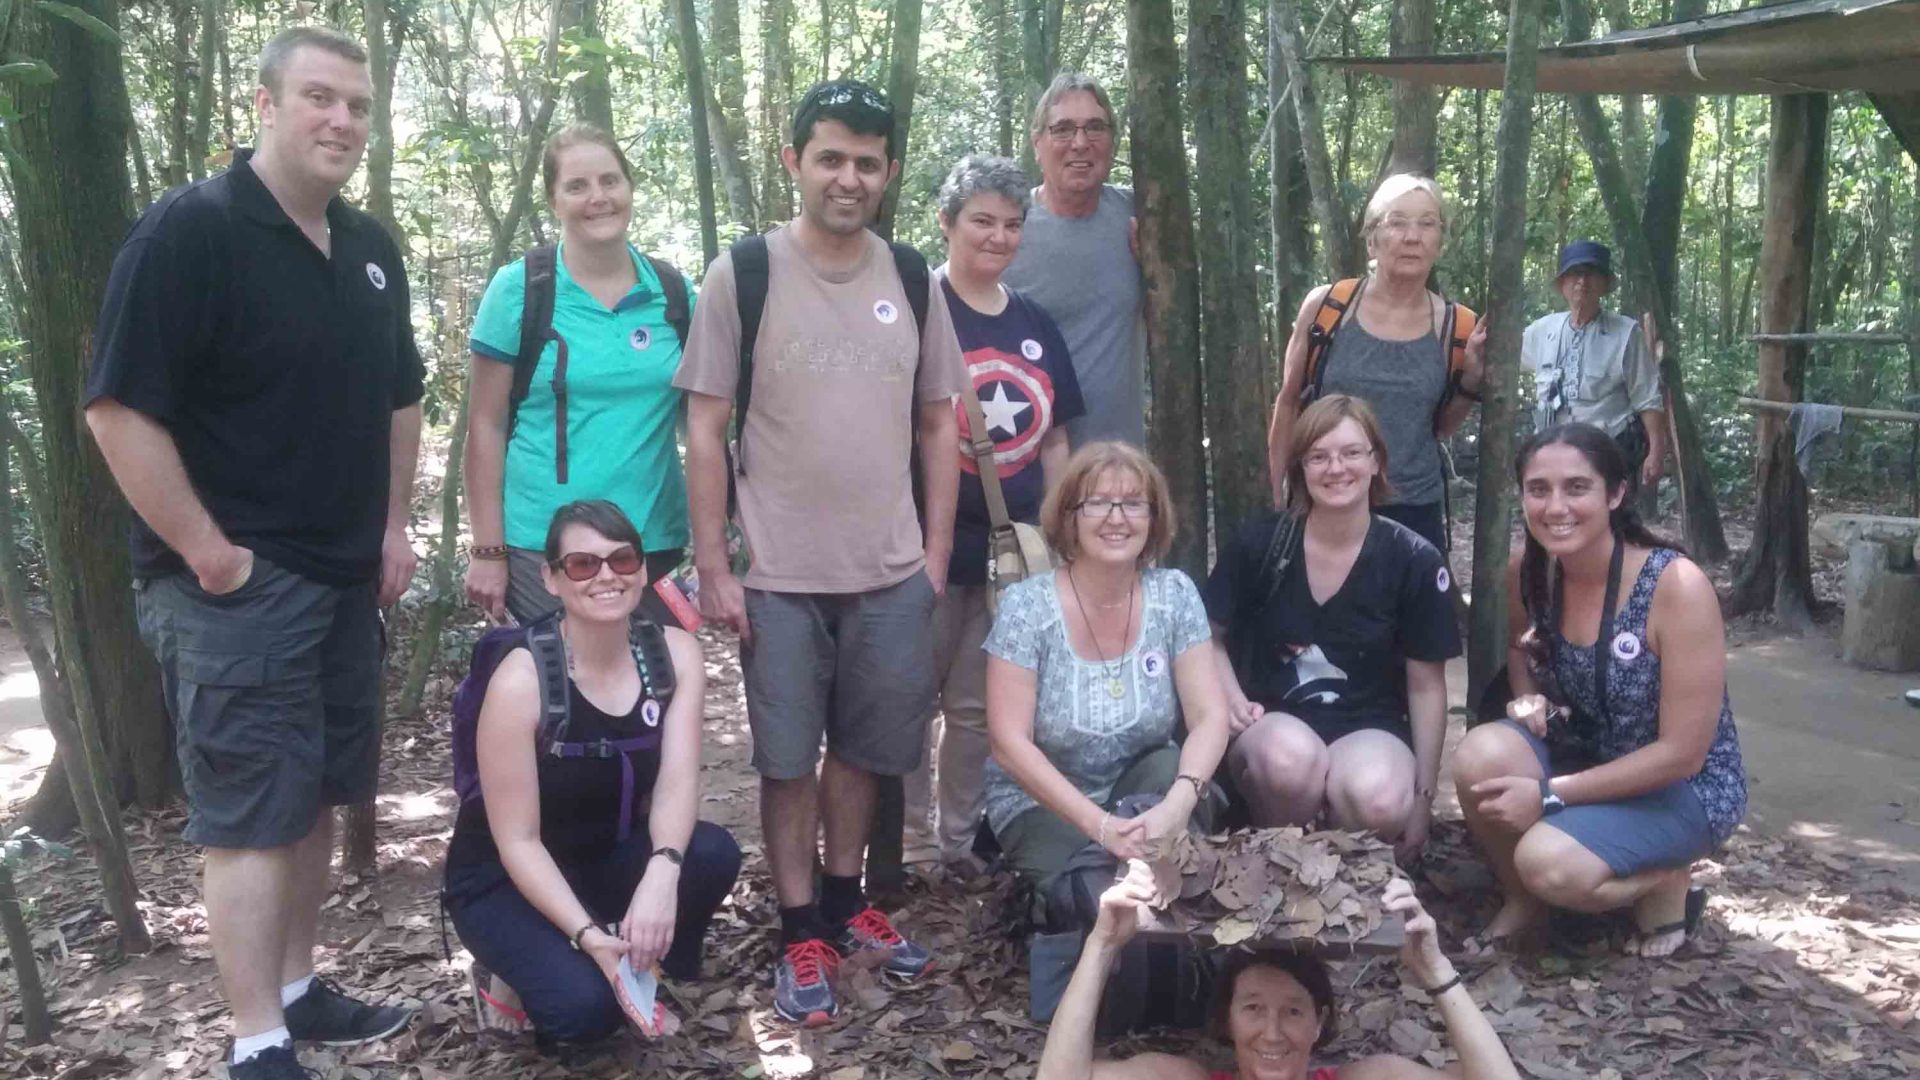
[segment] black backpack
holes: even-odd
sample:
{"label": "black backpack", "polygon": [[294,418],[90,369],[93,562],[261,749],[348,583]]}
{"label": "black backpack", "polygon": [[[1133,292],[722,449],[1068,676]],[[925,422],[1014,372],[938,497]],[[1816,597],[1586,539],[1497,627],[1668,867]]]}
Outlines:
{"label": "black backpack", "polygon": [[[515,356],[513,383],[508,403],[507,433],[510,440],[520,404],[528,397],[538,360],[548,340],[554,341],[557,352],[552,387],[556,402],[556,482],[566,484],[568,475],[567,458],[566,389],[567,343],[552,327],[556,288],[557,246],[541,245],[529,250],[524,259],[523,305],[519,348]],[[660,282],[666,307],[666,320],[674,329],[683,348],[690,332],[691,312],[688,289],[683,275],[671,264],[650,254],[644,256]]]}
{"label": "black backpack", "polygon": [[[754,351],[770,284],[770,258],[765,235],[749,235],[734,242],[730,249],[735,279],[740,327],[740,367],[736,386],[734,416],[736,437],[728,471],[730,512],[736,503],[735,476],[746,474],[742,439],[752,392]],[[915,320],[916,332],[924,332],[931,292],[930,270],[926,259],[910,245],[888,242],[895,265]],[[916,505],[920,505],[919,470],[911,467]],[[918,429],[918,401],[910,413],[916,436]],[[917,437],[914,442],[917,465]]]}

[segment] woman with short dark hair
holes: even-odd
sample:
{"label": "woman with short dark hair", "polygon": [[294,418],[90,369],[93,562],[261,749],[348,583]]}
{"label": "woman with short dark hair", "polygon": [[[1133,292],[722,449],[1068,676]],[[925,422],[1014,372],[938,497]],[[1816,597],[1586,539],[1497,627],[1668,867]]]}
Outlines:
{"label": "woman with short dark hair", "polygon": [[[1424,1080],[1451,1075],[1403,1057],[1376,1054],[1341,1066],[1314,1068],[1311,1057],[1333,1039],[1337,1009],[1326,965],[1309,954],[1271,949],[1229,952],[1220,959],[1210,1008],[1212,1033],[1230,1044],[1234,1068],[1211,1071],[1197,1062],[1174,1055],[1149,1052],[1123,1061],[1094,1061],[1094,1027],[1108,970],[1137,931],[1140,910],[1155,898],[1155,880],[1147,863],[1135,860],[1126,877],[1101,895],[1099,914],[1049,1028],[1036,1080]],[[1519,1074],[1500,1039],[1438,946],[1436,926],[1404,878],[1388,883],[1381,901],[1388,912],[1404,917],[1406,939],[1400,956],[1411,983],[1434,999],[1466,1080],[1517,1080]]]}

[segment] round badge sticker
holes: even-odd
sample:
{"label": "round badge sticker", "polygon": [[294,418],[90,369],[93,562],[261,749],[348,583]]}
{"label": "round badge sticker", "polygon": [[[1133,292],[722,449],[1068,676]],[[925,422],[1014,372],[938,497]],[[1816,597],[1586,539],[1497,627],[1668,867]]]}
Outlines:
{"label": "round badge sticker", "polygon": [[1036,340],[1029,338],[1022,341],[1020,347],[1022,355],[1029,361],[1039,361],[1043,355],[1043,348]]}
{"label": "round badge sticker", "polygon": [[373,262],[368,262],[365,268],[368,279],[377,290],[384,290],[386,286],[386,276],[380,266]]}
{"label": "round badge sticker", "polygon": [[1622,631],[1612,640],[1612,654],[1618,661],[1629,662],[1634,660],[1642,653],[1643,647],[1641,639],[1630,631]]}
{"label": "round badge sticker", "polygon": [[898,310],[892,302],[885,300],[877,300],[872,308],[877,321],[884,325],[890,325],[896,322],[898,317]]}
{"label": "round badge sticker", "polygon": [[642,705],[641,715],[644,723],[650,728],[659,726],[661,717],[661,707],[657,699],[649,698]]}
{"label": "round badge sticker", "polygon": [[1449,571],[1443,566],[1437,569],[1435,581],[1437,590],[1443,593],[1447,592],[1450,588],[1451,581]]}
{"label": "round badge sticker", "polygon": [[651,341],[650,331],[644,327],[636,327],[630,335],[630,346],[637,351],[643,351],[649,348]]}
{"label": "round badge sticker", "polygon": [[1158,650],[1148,650],[1141,655],[1139,661],[1139,669],[1143,676],[1157,679],[1163,675],[1166,669],[1167,663],[1165,655]]}

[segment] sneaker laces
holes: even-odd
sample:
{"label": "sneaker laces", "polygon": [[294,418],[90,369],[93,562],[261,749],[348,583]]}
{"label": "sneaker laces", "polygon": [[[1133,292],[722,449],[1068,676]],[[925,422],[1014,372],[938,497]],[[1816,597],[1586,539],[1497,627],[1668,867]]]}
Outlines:
{"label": "sneaker laces", "polygon": [[837,970],[840,960],[839,953],[826,941],[814,937],[788,945],[785,951],[785,960],[793,968],[796,986],[811,987],[819,984]]}
{"label": "sneaker laces", "polygon": [[870,906],[849,921],[849,928],[857,934],[862,935],[875,941],[880,945],[889,948],[902,942],[902,938],[893,927],[887,916],[878,909]]}

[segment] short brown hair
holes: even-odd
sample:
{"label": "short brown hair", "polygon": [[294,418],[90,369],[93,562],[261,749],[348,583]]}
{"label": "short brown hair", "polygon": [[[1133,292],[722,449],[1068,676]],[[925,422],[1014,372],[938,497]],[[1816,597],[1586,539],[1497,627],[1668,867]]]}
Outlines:
{"label": "short brown hair", "polygon": [[359,42],[341,31],[325,26],[299,26],[284,30],[274,36],[263,48],[259,58],[258,83],[277,99],[281,89],[283,71],[296,51],[304,47],[313,47],[360,65],[368,65],[368,54]]}
{"label": "short brown hair", "polygon": [[1146,544],[1138,560],[1143,568],[1164,558],[1170,549],[1178,522],[1164,475],[1144,452],[1129,444],[1113,441],[1088,443],[1072,454],[1060,478],[1046,498],[1041,509],[1040,524],[1048,542],[1066,563],[1079,555],[1079,542],[1075,521],[1080,505],[1107,472],[1128,473],[1137,481],[1149,506],[1150,516]]}
{"label": "short brown hair", "polygon": [[552,200],[559,177],[559,158],[563,152],[576,146],[591,145],[603,147],[611,153],[630,186],[633,181],[631,166],[617,140],[608,132],[596,126],[587,124],[572,124],[553,134],[544,145],[542,163],[542,177],[548,200]]}
{"label": "short brown hair", "polygon": [[1207,1029],[1216,1038],[1230,1040],[1229,1014],[1239,978],[1247,971],[1257,967],[1270,967],[1291,977],[1307,991],[1320,1017],[1321,1025],[1312,1049],[1319,1050],[1331,1043],[1337,1032],[1337,1012],[1329,971],[1325,962],[1310,953],[1274,947],[1229,951],[1217,964],[1212,996],[1208,1006]]}
{"label": "short brown hair", "polygon": [[1392,489],[1386,478],[1389,465],[1388,450],[1375,413],[1363,399],[1345,394],[1329,394],[1318,398],[1303,411],[1293,424],[1287,474],[1288,508],[1296,513],[1303,514],[1312,509],[1304,477],[1304,459],[1314,445],[1349,418],[1359,425],[1372,447],[1377,470],[1369,486],[1369,503],[1376,507],[1391,497]]}

